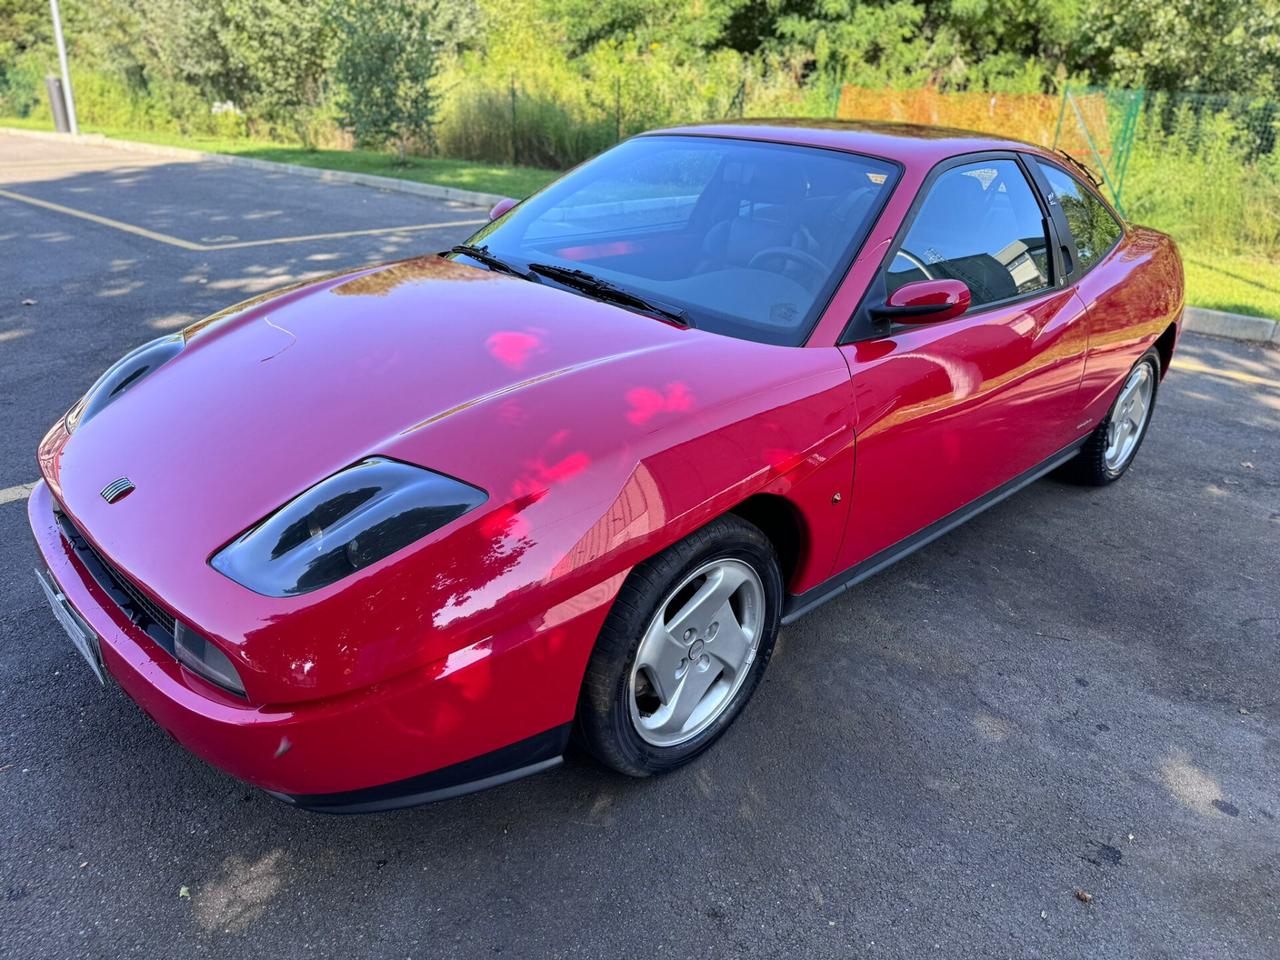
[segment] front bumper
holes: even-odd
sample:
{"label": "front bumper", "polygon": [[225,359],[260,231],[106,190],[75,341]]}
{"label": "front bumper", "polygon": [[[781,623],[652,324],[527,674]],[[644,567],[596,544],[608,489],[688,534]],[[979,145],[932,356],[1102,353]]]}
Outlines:
{"label": "front bumper", "polygon": [[[104,669],[145,712],[190,751],[236,777],[300,806],[337,812],[355,812],[421,803],[478,789],[554,766],[566,746],[582,665],[605,611],[589,610],[556,632],[561,663],[548,663],[548,649],[536,631],[525,631],[518,643],[488,637],[423,668],[348,694],[281,706],[250,704],[217,688],[182,666],[133,623],[86,569],[63,536],[54,517],[52,495],[43,481],[32,491],[28,506],[29,521],[45,566],[77,615],[98,634]],[[531,677],[554,677],[543,697],[530,696]]]}

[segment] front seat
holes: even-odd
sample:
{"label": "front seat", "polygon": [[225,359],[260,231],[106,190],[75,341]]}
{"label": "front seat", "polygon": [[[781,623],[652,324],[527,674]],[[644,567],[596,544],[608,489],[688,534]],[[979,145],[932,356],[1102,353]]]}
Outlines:
{"label": "front seat", "polygon": [[806,183],[800,170],[754,166],[740,172],[745,182],[737,184],[735,213],[712,225],[703,242],[700,272],[748,265],[758,253],[771,247],[791,246],[808,253],[818,254],[819,246],[808,229],[800,221],[801,206],[806,192]]}

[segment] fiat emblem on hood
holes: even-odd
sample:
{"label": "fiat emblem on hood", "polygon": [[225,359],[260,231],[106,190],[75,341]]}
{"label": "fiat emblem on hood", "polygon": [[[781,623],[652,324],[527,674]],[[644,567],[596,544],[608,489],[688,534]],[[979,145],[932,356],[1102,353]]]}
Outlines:
{"label": "fiat emblem on hood", "polygon": [[107,503],[113,504],[126,496],[135,489],[134,484],[126,477],[122,477],[109,484],[101,490],[101,495]]}

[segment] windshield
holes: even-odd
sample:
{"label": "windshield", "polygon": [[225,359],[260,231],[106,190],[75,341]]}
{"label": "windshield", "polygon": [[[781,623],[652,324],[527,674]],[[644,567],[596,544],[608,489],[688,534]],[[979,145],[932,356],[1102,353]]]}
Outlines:
{"label": "windshield", "polygon": [[[801,345],[856,253],[895,182],[898,168],[887,161],[826,149],[700,136],[645,136],[626,141],[570,173],[475,234],[468,243],[523,271],[531,264],[579,270],[633,296],[658,304],[698,328],[759,342]],[[602,295],[580,282],[571,289],[584,295]],[[538,273],[557,282],[554,270]]]}

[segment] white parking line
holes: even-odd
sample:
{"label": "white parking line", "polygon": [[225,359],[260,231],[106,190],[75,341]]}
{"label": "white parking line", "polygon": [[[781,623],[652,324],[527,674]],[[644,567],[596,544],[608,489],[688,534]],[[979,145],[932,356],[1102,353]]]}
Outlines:
{"label": "white parking line", "polygon": [[112,219],[51,202],[0,189],[0,197],[75,217],[139,236],[158,242],[191,250],[202,250],[207,249],[202,245]]}
{"label": "white parking line", "polygon": [[33,481],[29,483],[15,485],[4,489],[0,489],[0,505],[6,504],[12,502],[26,499],[39,481]]}
{"label": "white parking line", "polygon": [[361,236],[427,231],[464,226],[482,225],[487,220],[474,218],[392,227],[384,227],[256,240],[206,244],[194,242],[60,204],[1,189],[0,197],[38,207],[146,238],[153,241],[188,250],[206,252]]}

